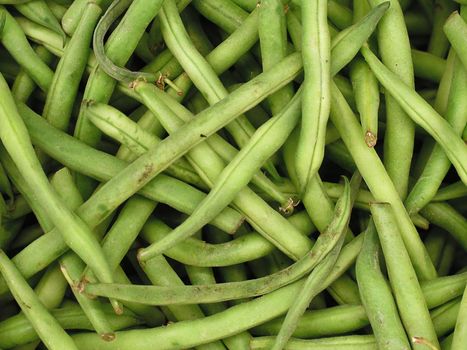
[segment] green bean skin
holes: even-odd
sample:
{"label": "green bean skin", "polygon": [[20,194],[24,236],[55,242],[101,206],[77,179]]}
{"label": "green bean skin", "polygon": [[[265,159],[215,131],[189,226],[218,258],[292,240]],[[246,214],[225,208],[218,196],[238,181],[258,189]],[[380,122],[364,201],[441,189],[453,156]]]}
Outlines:
{"label": "green bean skin", "polygon": [[362,249],[357,260],[356,267],[357,280],[362,301],[371,324],[379,349],[410,349],[410,345],[398,314],[397,308],[390,289],[382,273],[381,273],[378,255],[379,251],[379,244],[375,227],[372,221],[367,228]]}
{"label": "green bean skin", "polygon": [[452,342],[451,347],[452,350],[460,350],[465,344],[467,340],[466,338],[467,328],[467,286],[466,287],[462,299],[456,324],[455,328]]}
{"label": "green bean skin", "polygon": [[302,1],[301,5],[302,9],[303,37],[302,52],[305,78],[302,105],[302,114],[301,131],[298,143],[296,157],[296,169],[301,193],[303,192],[307,184],[317,171],[324,157],[324,143],[325,131],[330,109],[330,62],[331,50],[330,37],[327,25],[327,1]]}
{"label": "green bean skin", "polygon": [[[438,340],[430,315],[414,270],[411,263],[395,221],[394,213],[390,205],[386,203],[372,203],[370,206],[380,241],[383,253],[387,266],[390,283],[393,290],[403,324],[410,338],[417,337],[421,337],[438,347]],[[413,344],[415,349],[423,349],[424,345]]]}
{"label": "green bean skin", "polygon": [[467,184],[467,148],[464,143],[447,122],[433,110],[431,106],[415,93],[384,66],[379,61],[371,52],[367,47],[363,47],[362,52],[377,78],[382,84],[391,94],[414,121],[421,126],[442,146],[448,157],[453,164],[463,182]]}
{"label": "green bean skin", "polygon": [[421,78],[436,82],[440,81],[446,67],[446,62],[445,60],[423,51],[412,49],[412,58],[414,66],[414,72],[415,76]]}
{"label": "green bean skin", "polygon": [[1,249],[0,252],[0,270],[10,289],[25,315],[31,323],[43,342],[51,349],[78,349],[73,341],[61,327],[56,320],[39,301],[37,297],[11,261]]}
{"label": "green bean skin", "polygon": [[457,7],[455,3],[451,1],[439,0],[435,0],[433,7],[433,21],[431,34],[430,39],[428,43],[427,52],[431,53],[439,57],[445,57],[449,49],[449,42],[444,32],[443,31],[443,27],[446,21],[446,20]]}
{"label": "green bean skin", "polygon": [[210,0],[193,0],[192,3],[196,10],[204,16],[230,34],[239,27],[248,15],[248,13],[244,11],[238,6],[230,1]]}

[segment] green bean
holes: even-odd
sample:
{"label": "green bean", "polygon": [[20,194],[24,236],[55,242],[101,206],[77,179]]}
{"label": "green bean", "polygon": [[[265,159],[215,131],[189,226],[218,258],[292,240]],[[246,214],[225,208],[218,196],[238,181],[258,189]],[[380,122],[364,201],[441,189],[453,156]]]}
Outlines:
{"label": "green bean", "polygon": [[[370,206],[386,263],[390,282],[403,324],[410,338],[417,337],[422,337],[434,345],[439,347],[437,337],[419,284],[406,249],[396,222],[394,212],[390,204],[386,203],[372,203]],[[414,344],[414,348],[424,348],[423,345]]]}
{"label": "green bean", "polygon": [[[71,137],[51,127],[24,105],[18,105],[34,143],[64,165],[101,181],[107,181],[125,168],[127,163],[109,155],[91,148]],[[203,196],[201,192],[186,184],[164,175],[160,175],[141,190],[141,194],[152,200],[168,204],[181,211],[190,215]],[[243,217],[228,207],[212,223],[226,232],[234,232],[243,221]],[[186,201],[187,197],[191,199]]]}
{"label": "green bean", "polygon": [[454,239],[450,238],[448,238],[445,245],[444,246],[441,258],[437,267],[437,271],[439,276],[447,276],[450,272],[453,267],[454,261],[455,263],[455,259],[454,255],[457,249],[457,243]]}
{"label": "green bean", "polygon": [[4,252],[0,250],[0,269],[2,274],[15,298],[22,309],[25,315],[31,323],[41,339],[50,349],[78,349],[73,341],[60,326],[56,320],[41,303],[15,266],[8,258]]}
{"label": "green bean", "polygon": [[18,63],[36,83],[43,91],[48,91],[51,84],[53,73],[49,67],[40,59],[29,44],[22,30],[14,18],[2,7],[0,7],[0,12],[6,15],[5,23],[0,38],[3,45]]}
{"label": "green bean", "polygon": [[[214,186],[204,201],[188,219],[173,232],[160,241],[140,251],[139,256],[143,261],[162,252],[188,237],[207,223],[213,215],[217,215],[218,211],[229,204],[238,194],[241,189],[247,185],[254,173],[258,171],[262,163],[278,150],[298,121],[300,106],[300,97],[298,93],[283,112],[263,125],[254,135],[249,142],[227,166],[217,178]],[[275,240],[274,244],[279,247],[282,242]],[[302,240],[301,245],[306,244],[307,240]],[[270,135],[275,135],[272,143]],[[282,251],[290,248],[282,247]]]}
{"label": "green bean", "polygon": [[[287,53],[287,33],[285,11],[281,0],[263,0],[260,4],[259,8],[258,25],[258,29],[261,51],[262,66],[264,71],[274,68],[275,64],[285,57]],[[288,85],[283,88],[268,98],[268,102],[273,115],[278,114],[292,98],[294,93],[292,85]]]}
{"label": "green bean", "polygon": [[[57,230],[49,232],[33,243],[17,255],[13,260],[23,274],[28,277],[41,270],[66,251],[66,247]],[[102,219],[96,217],[94,212],[81,208],[79,210],[86,219],[84,220],[93,227]],[[172,195],[167,193],[167,189],[171,189],[175,186],[167,184],[161,183],[160,189],[155,191],[163,195],[168,194],[169,199]],[[45,136],[45,140],[57,139],[56,136],[50,138],[43,132],[48,129],[39,128],[37,130],[39,135]],[[78,155],[83,153],[79,151],[75,152],[71,147],[71,153],[62,158],[66,161],[73,154]],[[102,165],[104,169],[108,170],[110,168],[109,163],[102,159],[98,163]],[[0,293],[5,293],[5,286],[0,280]],[[233,221],[234,227],[239,225],[238,218]],[[194,208],[196,201],[187,201]],[[22,115],[26,117],[28,113],[24,113],[28,109],[22,110]],[[51,150],[56,150],[61,147],[52,146]],[[85,156],[84,163],[96,163],[87,161]],[[38,254],[34,252],[46,252],[46,254]],[[147,192],[154,194],[154,189]],[[65,137],[72,141],[70,136]],[[44,127],[48,124],[44,122]],[[159,198],[153,198],[155,201]],[[125,167],[122,164],[121,168]],[[40,117],[37,121],[41,119]],[[43,150],[44,148],[41,144]],[[112,176],[111,174],[108,178]]]}
{"label": "green bean", "polygon": [[63,4],[50,0],[46,0],[46,2],[51,11],[56,18],[60,21],[67,10],[67,7]]}
{"label": "green bean", "polygon": [[243,11],[240,7],[229,1],[215,0],[193,0],[192,3],[198,12],[227,32],[230,33],[236,30],[248,16],[247,12]]}
{"label": "green bean", "polygon": [[[323,350],[327,349],[344,350],[372,350],[377,348],[377,343],[372,335],[355,335],[351,336],[346,336],[331,338],[315,339],[311,340],[297,339],[290,339],[288,343],[284,346],[283,350],[303,350],[307,349],[314,350]],[[270,349],[274,342],[274,337],[261,337],[259,338],[253,338],[250,344],[250,350],[265,350]]]}
{"label": "green bean", "polygon": [[52,125],[62,130],[67,130],[68,128],[74,101],[77,95],[78,89],[90,52],[89,46],[91,38],[92,32],[100,16],[101,10],[99,6],[95,3],[89,3],[85,8],[80,21],[73,36],[64,49],[64,53],[57,66],[45,104],[43,111],[43,116]]}
{"label": "green bean", "polygon": [[[243,235],[231,241],[221,244],[212,245],[196,239],[197,238],[189,238],[170,249],[165,252],[167,256],[188,265],[199,266],[229,266],[257,259],[268,254],[274,249],[274,245],[256,233],[251,232]],[[142,236],[147,242],[152,243],[157,242],[170,232],[172,229],[159,220],[149,220],[143,229]],[[311,230],[301,231],[308,234]],[[289,220],[293,219],[294,215]]]}
{"label": "green bean", "polygon": [[[26,102],[34,91],[36,87],[36,83],[34,81],[27,73],[24,69],[21,69],[16,78],[14,82],[11,90],[14,97],[16,101]],[[47,64],[52,63],[54,57],[45,47],[41,46],[36,46],[35,50],[38,56]]]}
{"label": "green bean", "polygon": [[467,169],[464,168],[467,163],[467,149],[461,139],[455,133],[448,123],[421,98],[384,66],[379,61],[371,52],[368,48],[364,47],[362,52],[377,78],[398,102],[415,122],[421,126],[442,146],[448,157],[453,164],[464,183],[467,183]]}
{"label": "green bean", "polygon": [[[122,74],[122,70],[116,68],[111,59],[106,56],[104,46],[104,39],[108,31],[115,20],[128,8],[131,3],[130,1],[113,1],[105,13],[99,21],[93,36],[93,47],[96,58],[101,68],[110,76],[115,79],[128,83],[135,79],[139,78],[155,82],[157,78],[154,74],[139,72],[134,73],[124,69],[124,74]],[[162,5],[162,1],[158,1],[159,5],[159,9]]]}
{"label": "green bean", "polygon": [[[0,347],[9,348],[20,345],[39,339],[36,332],[26,317],[20,314],[0,323]],[[93,330],[93,328],[86,316],[77,304],[73,303],[58,309],[51,310],[51,314],[64,329],[70,329]],[[126,312],[125,315],[121,315],[117,316],[110,308],[106,307],[104,312],[115,329],[124,329],[133,326],[137,326],[143,322],[130,312]]]}
{"label": "green bean", "polygon": [[355,99],[360,116],[363,134],[366,144],[370,147],[375,147],[378,137],[378,120],[379,98],[379,90],[377,81],[366,63],[362,59],[357,59],[351,66],[350,76],[355,95]]}
{"label": "green bean", "polygon": [[441,337],[449,333],[455,329],[456,322],[460,310],[461,302],[461,298],[457,298],[431,311],[431,315],[436,331],[437,336]]}
{"label": "green bean", "polygon": [[302,1],[303,40],[302,51],[305,77],[304,88],[304,96],[302,102],[302,114],[301,131],[297,147],[296,160],[296,171],[298,179],[300,192],[304,192],[307,185],[319,168],[324,156],[324,136],[330,108],[330,93],[329,82],[331,74],[330,70],[331,48],[329,32],[327,26],[327,1],[310,2]]}
{"label": "green bean", "polygon": [[429,35],[431,32],[431,24],[428,18],[422,14],[418,11],[404,11],[404,18],[408,33],[411,35]]}
{"label": "green bean", "polygon": [[349,151],[354,159],[358,169],[376,200],[386,201],[390,202],[397,214],[397,222],[400,228],[406,246],[417,274],[421,280],[435,278],[436,272],[415,228],[402,203],[378,156],[374,150],[367,147],[363,139],[357,141],[358,135],[361,135],[361,128],[355,119],[353,114],[342,95],[336,86],[332,83],[332,98],[331,119],[333,123],[338,130]]}
{"label": "green bean", "polygon": [[19,219],[4,221],[0,227],[0,249],[14,248],[15,243],[15,239],[20,232],[24,222],[23,218]]}
{"label": "green bean", "polygon": [[[362,305],[341,305],[319,310],[308,311],[301,317],[293,336],[300,338],[316,338],[343,334],[358,330],[370,324]],[[278,318],[253,328],[251,332],[254,336],[276,335],[280,328],[284,318]]]}
{"label": "green bean", "polygon": [[22,15],[37,23],[46,27],[55,32],[61,36],[64,43],[66,35],[55,16],[54,15],[48,5],[44,0],[33,0],[23,4],[16,4],[15,7]]}
{"label": "green bean", "polygon": [[442,254],[444,246],[446,242],[448,237],[443,230],[441,230],[438,228],[432,228],[425,237],[424,242],[428,253],[434,265],[438,267]]}
{"label": "green bean", "polygon": [[420,78],[427,79],[434,82],[439,82],[445,70],[446,66],[446,61],[427,52],[414,49],[412,49],[412,58],[414,66],[414,72],[415,76]]}
{"label": "green bean", "polygon": [[[328,16],[330,21],[335,24],[338,29],[343,30],[348,27],[352,25],[352,13],[350,9],[340,4],[334,0],[329,0],[327,6],[327,10]],[[303,1],[302,3],[302,9],[303,7]]]}
{"label": "green bean", "polygon": [[465,250],[467,250],[467,219],[463,215],[456,211],[453,207],[446,203],[441,202],[439,203],[431,203],[421,210],[421,214],[434,224],[442,228],[451,234],[462,247]]}
{"label": "green bean", "polygon": [[[163,286],[184,286],[183,282],[172,268],[162,256],[160,256],[155,259],[153,259],[144,266],[143,269],[145,273],[153,284]],[[202,311],[198,305],[174,305],[169,307],[169,309],[172,313],[178,321],[189,320],[202,319],[204,315]],[[216,350],[225,349],[221,342],[217,341],[196,347],[201,350]]]}
{"label": "green bean", "polygon": [[467,195],[467,186],[462,183],[462,181],[459,181],[440,188],[432,199],[432,201],[445,201],[463,197]]}
{"label": "green bean", "polygon": [[462,349],[466,341],[467,314],[467,286],[466,286],[462,299],[456,323],[452,342],[451,349],[454,350]]}
{"label": "green bean", "polygon": [[443,27],[446,21],[446,20],[457,7],[455,3],[451,1],[439,0],[435,0],[433,7],[433,18],[432,29],[430,39],[428,43],[427,52],[428,52],[440,57],[445,57],[448,51],[449,47],[449,42],[444,32],[443,31]]}
{"label": "green bean", "polygon": [[397,308],[390,289],[380,269],[379,256],[379,245],[377,233],[373,221],[371,221],[366,232],[362,249],[357,260],[356,267],[357,280],[362,301],[371,324],[379,349],[410,349],[410,345],[408,341],[398,313]]}

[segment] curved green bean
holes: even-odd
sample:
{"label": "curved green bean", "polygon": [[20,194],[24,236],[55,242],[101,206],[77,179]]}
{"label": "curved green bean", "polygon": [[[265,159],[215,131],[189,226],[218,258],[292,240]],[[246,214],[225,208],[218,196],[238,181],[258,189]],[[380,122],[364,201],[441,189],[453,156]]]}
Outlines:
{"label": "curved green bean", "polygon": [[[307,340],[303,339],[290,339],[287,344],[284,345],[283,350],[324,350],[328,349],[341,350],[373,350],[377,349],[377,344],[373,335],[354,335],[352,336],[347,336],[327,338]],[[264,350],[271,349],[271,347],[274,343],[274,337],[261,337],[257,338],[253,338],[250,344],[250,350]]]}
{"label": "curved green bean", "polygon": [[[294,264],[283,270],[272,275],[254,280],[202,286],[188,286],[181,288],[164,288],[149,286],[120,286],[108,284],[91,284],[86,286],[85,291],[90,294],[103,295],[111,295],[123,300],[140,300],[146,303],[155,304],[189,303],[195,300],[199,303],[214,302],[260,295],[270,292],[284,285],[297,280],[319,263],[334,247],[344,235],[350,215],[351,209],[350,194],[348,189],[339,201],[336,210],[334,219],[325,232],[321,234],[311,251],[304,257]],[[145,264],[150,263],[152,259],[149,259]]]}
{"label": "curved green bean", "polygon": [[307,185],[319,168],[324,156],[325,132],[330,110],[330,86],[331,48],[330,37],[327,24],[327,0],[317,1],[302,1],[301,5],[302,9],[303,37],[302,52],[305,78],[302,105],[302,116],[301,129],[297,147],[295,163],[300,192],[304,192]]}

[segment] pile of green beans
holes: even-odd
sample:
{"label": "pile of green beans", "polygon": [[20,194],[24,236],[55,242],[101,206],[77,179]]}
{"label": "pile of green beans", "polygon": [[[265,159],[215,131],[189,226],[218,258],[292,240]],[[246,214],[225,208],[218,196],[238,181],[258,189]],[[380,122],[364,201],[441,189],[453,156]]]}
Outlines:
{"label": "pile of green beans", "polygon": [[467,338],[467,0],[0,0],[0,349],[29,350],[164,350],[187,349],[214,350],[325,350],[466,350]]}

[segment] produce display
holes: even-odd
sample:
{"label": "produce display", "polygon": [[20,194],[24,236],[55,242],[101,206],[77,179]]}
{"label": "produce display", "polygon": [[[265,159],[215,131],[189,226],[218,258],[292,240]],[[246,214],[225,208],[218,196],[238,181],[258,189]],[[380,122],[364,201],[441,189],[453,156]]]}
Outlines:
{"label": "produce display", "polygon": [[0,0],[0,349],[29,350],[165,350],[174,349],[225,350],[404,350],[467,350],[467,0]]}

